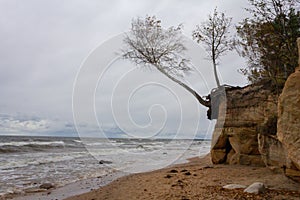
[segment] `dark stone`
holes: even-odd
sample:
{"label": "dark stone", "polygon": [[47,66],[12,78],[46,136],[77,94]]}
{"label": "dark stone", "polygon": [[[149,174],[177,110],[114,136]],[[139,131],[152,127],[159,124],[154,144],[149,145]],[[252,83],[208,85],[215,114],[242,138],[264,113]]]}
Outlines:
{"label": "dark stone", "polygon": [[99,164],[112,164],[112,162],[110,161],[101,160],[100,159]]}
{"label": "dark stone", "polygon": [[40,189],[44,189],[48,190],[49,189],[54,188],[54,185],[50,183],[44,183],[39,186]]}
{"label": "dark stone", "polygon": [[169,175],[166,175],[165,178],[171,178],[173,176]]}
{"label": "dark stone", "polygon": [[178,173],[178,171],[174,169],[169,172],[171,173]]}
{"label": "dark stone", "polygon": [[204,166],[202,169],[206,169],[213,168],[213,166],[209,165]]}

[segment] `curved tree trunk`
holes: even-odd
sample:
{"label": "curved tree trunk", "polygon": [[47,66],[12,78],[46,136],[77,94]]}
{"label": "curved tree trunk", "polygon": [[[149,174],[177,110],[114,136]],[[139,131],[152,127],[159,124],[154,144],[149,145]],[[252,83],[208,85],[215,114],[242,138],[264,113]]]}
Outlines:
{"label": "curved tree trunk", "polygon": [[207,101],[202,98],[197,92],[184,83],[177,79],[167,73],[162,69],[160,68],[162,67],[155,66],[158,70],[170,79],[184,88],[188,91],[197,99],[200,104],[206,107],[210,107],[211,104],[210,101]]}

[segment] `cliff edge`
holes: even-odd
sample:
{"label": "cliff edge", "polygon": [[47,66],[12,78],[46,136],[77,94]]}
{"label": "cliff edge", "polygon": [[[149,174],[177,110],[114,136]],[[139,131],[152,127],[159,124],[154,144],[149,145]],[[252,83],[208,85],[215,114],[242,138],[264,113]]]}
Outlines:
{"label": "cliff edge", "polygon": [[[275,90],[271,83],[263,82],[247,86],[242,88],[238,87],[228,87],[225,89],[226,97],[221,100],[218,107],[218,119],[214,131],[212,140],[211,157],[213,163],[216,164],[226,163],[231,165],[238,164],[243,165],[266,166],[276,172],[282,172],[295,180],[300,181],[300,56],[299,57],[299,66],[294,73],[289,76],[282,91]],[[300,37],[297,41],[300,55]]]}

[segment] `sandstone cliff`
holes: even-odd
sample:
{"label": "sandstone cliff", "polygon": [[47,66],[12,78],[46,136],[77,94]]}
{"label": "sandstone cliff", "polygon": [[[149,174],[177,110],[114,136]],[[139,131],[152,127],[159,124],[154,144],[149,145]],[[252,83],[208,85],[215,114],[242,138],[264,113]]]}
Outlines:
{"label": "sandstone cliff", "polygon": [[[279,98],[278,97],[278,91],[274,91],[269,83],[262,83],[241,88],[237,87],[229,87],[225,88],[225,94],[220,99],[215,106],[217,111],[218,118],[213,135],[211,152],[212,162],[216,164],[222,163],[247,165],[266,166],[275,171],[279,172],[283,172],[288,176],[296,180],[300,181],[300,57],[299,58],[299,67],[288,79]],[[298,39],[299,54],[300,55],[300,39]]]}
{"label": "sandstone cliff", "polygon": [[[263,166],[264,164],[259,151],[258,142],[258,135],[260,131],[268,132],[268,134],[276,135],[277,97],[272,90],[271,92],[269,83],[262,84],[252,85],[241,88],[237,87],[226,89],[226,101],[221,102],[218,120],[213,134],[211,155],[213,163],[223,163],[249,165],[258,165]],[[226,112],[220,112],[223,111],[226,105]]]}
{"label": "sandstone cliff", "polygon": [[300,68],[298,68],[295,73],[291,74],[285,84],[282,94],[280,95],[278,109],[278,129],[277,133],[278,139],[282,144],[286,152],[287,156],[286,165],[287,169],[286,171],[287,175],[292,176],[297,176],[300,180],[300,171],[299,173],[300,167]]}
{"label": "sandstone cliff", "polygon": [[[294,73],[290,75],[285,84],[282,94],[280,95],[278,107],[278,129],[277,133],[278,139],[282,144],[287,153],[287,157],[286,168],[287,166],[286,175],[295,177],[300,180],[300,118],[300,55],[299,57],[299,66]],[[299,37],[298,42],[299,56],[300,54],[300,39]]]}

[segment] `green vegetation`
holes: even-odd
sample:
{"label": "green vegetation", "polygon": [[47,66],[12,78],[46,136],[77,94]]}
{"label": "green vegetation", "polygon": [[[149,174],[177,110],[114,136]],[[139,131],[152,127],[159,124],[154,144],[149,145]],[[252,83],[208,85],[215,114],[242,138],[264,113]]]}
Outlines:
{"label": "green vegetation", "polygon": [[241,69],[241,72],[248,77],[248,80],[252,83],[263,81],[270,81],[278,88],[282,88],[286,79],[294,70],[297,65],[298,54],[296,41],[299,36],[300,38],[300,12],[295,10],[300,7],[299,0],[248,0],[251,6],[250,8],[246,9],[252,16],[243,20],[237,27],[237,33],[239,37],[235,42],[236,48],[241,56],[245,57],[248,61],[247,67]]}

